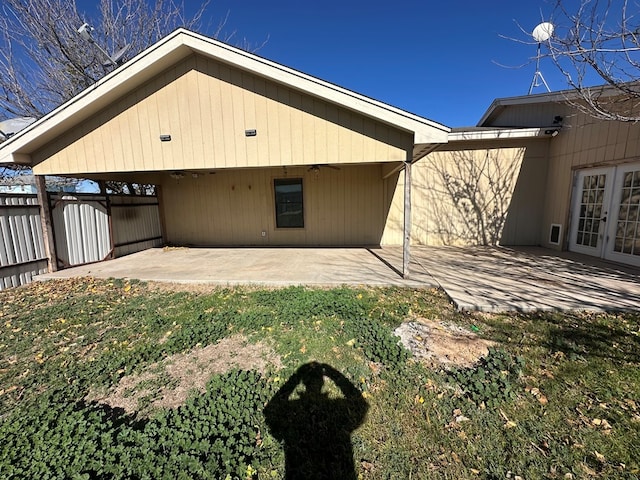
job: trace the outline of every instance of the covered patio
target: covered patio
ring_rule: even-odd
[[[39,276],[39,280],[85,276],[132,279],[189,284],[234,285],[252,285],[272,287],[295,285],[324,286],[357,285],[426,288],[441,287],[459,310],[494,312],[511,311],[563,311],[574,310],[611,311],[640,309],[640,282],[637,269],[595,260],[588,256],[562,253],[540,248],[444,247],[427,247],[413,246],[412,251],[411,278],[402,278],[403,254],[402,247],[364,248],[176,248],[152,249],[109,261],[81,266]]]

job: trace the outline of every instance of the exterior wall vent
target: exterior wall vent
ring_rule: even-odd
[[[560,245],[560,243],[562,232],[562,225],[560,224],[551,224],[550,231],[549,240],[549,244],[558,245]]]

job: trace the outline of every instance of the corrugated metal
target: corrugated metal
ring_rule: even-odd
[[[113,256],[122,256],[149,248],[161,246],[163,242],[160,223],[158,197],[114,196],[105,196],[89,194],[52,194],[50,198],[52,217],[58,261],[65,267],[105,260],[111,253],[112,243],[109,222],[109,209],[112,215],[113,243],[116,247]],[[0,289],[17,286],[31,282],[33,276],[47,272],[48,263],[45,252],[38,200],[36,195],[14,195],[0,194]]]
[[[113,234],[114,255],[118,257],[150,248],[161,246],[163,242],[160,221],[159,207],[157,197],[145,196],[110,196]]]
[[[109,228],[109,219],[106,205],[107,200],[105,196],[59,194],[51,197],[53,222],[58,260],[65,266],[79,265],[103,260],[110,254],[111,246]]]
[[[44,248],[39,206],[35,195],[12,195],[0,194],[0,289],[22,285],[30,282],[33,276],[47,271],[47,262]]]

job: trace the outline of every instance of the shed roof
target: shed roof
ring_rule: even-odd
[[[319,79],[202,35],[183,29],[178,29],[74,97],[5,142],[0,145],[0,163],[31,163],[31,153],[118,99],[179,61],[195,53],[205,56],[285,85],[413,134],[414,138],[414,159],[418,159],[424,146],[447,142],[448,127],[430,120]]]

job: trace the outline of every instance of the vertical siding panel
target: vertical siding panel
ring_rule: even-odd
[[[188,126],[190,142],[193,149],[191,158],[187,157],[185,160],[189,163],[191,168],[201,168],[205,166],[205,157],[204,144],[205,138],[210,138],[204,134],[204,121],[201,109],[201,92],[199,84],[199,78],[200,76],[197,69],[192,69],[186,75],[186,84],[184,90],[187,96],[186,101],[186,105],[188,109],[183,116],[184,123]],[[194,56],[192,68],[195,67],[196,60]]]
[[[292,117],[292,111],[288,106],[290,103],[290,93],[288,89],[282,86],[277,86],[277,103],[278,115],[279,137],[279,150],[280,164],[285,165],[290,165],[296,162],[293,152],[292,139],[297,133],[293,131],[294,123]]]
[[[315,136],[316,118],[311,114],[314,110],[314,101],[309,95],[302,95],[300,107],[301,109],[302,129],[301,144],[302,150],[301,157],[304,163],[307,164],[317,162],[317,158],[319,158],[315,153]]]
[[[159,130],[157,135],[166,134],[172,135],[172,142],[158,142],[157,156],[156,163],[160,169],[179,169],[177,164],[174,168],[171,152],[171,144],[177,141],[181,141],[179,137],[179,131],[172,131],[172,125],[170,121],[172,110],[176,108],[172,101],[171,86],[166,84],[174,74],[174,68],[164,73],[159,81],[163,84],[158,91],[156,98]]]
[[[390,159],[390,147],[388,147],[389,140],[389,128],[384,125],[377,123],[375,126],[375,135],[379,142],[377,142],[376,155],[376,160],[386,160]]]
[[[375,122],[371,119],[365,118],[363,122],[363,133],[365,136],[363,140],[363,148],[362,157],[365,162],[369,161],[384,160],[377,157],[376,154],[376,148],[374,139],[375,137]]]
[[[351,134],[351,148],[350,157],[351,161],[363,161],[364,141],[364,137],[359,134]],[[350,128],[354,131],[359,133],[364,130],[363,121],[363,117],[359,115],[352,114],[351,119]]]
[[[146,109],[143,109],[137,102],[137,95],[134,95],[132,102],[132,106],[130,110],[129,121],[129,127],[132,135],[131,162],[135,169],[136,170],[150,170],[150,167],[146,161],[143,149],[143,144],[149,144],[148,131],[144,132],[140,119],[141,115],[146,115]],[[147,122],[146,117],[145,119],[145,125]]]
[[[278,97],[278,86],[268,81],[265,86],[268,100],[266,101],[268,129],[268,165],[275,166],[284,163],[281,152],[280,123],[280,105],[273,99]]]
[[[157,130],[157,113],[153,107],[155,103],[151,98],[144,98],[145,88],[136,91],[135,118],[136,127],[138,131],[140,142],[135,152],[137,164],[146,170],[153,170],[154,166],[152,150],[153,138],[151,130]],[[159,134],[155,134],[156,143],[159,143]]]
[[[242,73],[236,69],[231,69],[231,95],[232,113],[233,121],[231,134],[235,140],[235,156],[236,160],[235,165],[240,167],[247,166],[247,156],[246,137],[244,136],[245,124],[245,115],[243,89],[239,86],[242,85]]]
[[[199,124],[199,142],[202,147],[200,161],[202,167],[210,167],[212,164],[212,157],[214,156],[215,142],[213,127],[213,114],[211,107],[210,89],[212,81],[207,75],[208,71],[208,62],[206,58],[202,57],[197,57],[197,71],[196,80],[197,90],[194,95],[195,99],[191,100],[198,103],[199,116],[197,120]]]
[[[255,121],[258,132],[258,136],[253,140],[256,140],[256,157],[252,163],[255,165],[271,165],[272,161],[270,155],[270,137],[272,134],[270,126],[271,120],[268,116],[267,112],[266,87],[266,83],[264,79],[255,77],[254,84],[255,95],[253,95]]]
[[[291,119],[291,127],[290,132],[283,132],[285,135],[289,133],[290,137],[290,142],[292,149],[293,164],[298,165],[304,162],[304,154],[303,141],[304,131],[302,107],[302,98],[300,94],[291,90],[289,92],[289,104],[291,108],[289,111]]]
[[[193,160],[193,148],[194,138],[190,123],[191,116],[188,89],[188,78],[189,74],[187,71],[189,66],[187,62],[177,65],[176,71],[178,79],[172,85],[172,109],[169,111],[173,114],[171,118],[171,127],[172,131],[179,132],[179,141],[170,141],[172,154],[177,168],[182,169],[189,168],[190,164]]]
[[[254,81],[254,76],[246,73],[241,73],[241,83],[242,87],[241,91],[243,118],[244,116],[243,126],[241,130],[253,129],[257,130],[257,137],[246,137],[243,130],[240,134],[243,135],[246,154],[245,157],[246,161],[245,165],[257,166],[258,158],[258,147],[259,139],[263,138],[266,132],[259,131],[257,123],[256,112],[256,96],[254,92],[255,88]]]
[[[122,137],[123,130],[120,126],[121,122],[108,122],[106,131],[107,137],[106,141],[111,143],[111,164],[116,166],[117,171],[125,171],[126,167],[123,151],[123,141]],[[113,117],[115,114],[116,107],[109,107],[108,112],[108,117]]]
[[[217,166],[224,165],[226,146],[223,113],[223,104],[221,90],[221,81],[210,79],[207,84],[209,95],[209,111],[212,121],[211,132],[213,143],[213,158],[208,159],[207,166]],[[220,69],[219,65],[211,60],[207,60],[207,73],[213,78],[217,79],[220,75]]]
[[[133,153],[133,145],[135,144],[139,145],[140,141],[139,134],[135,128],[130,109],[120,114],[117,122],[116,123],[119,127],[119,135],[121,139],[123,170],[133,170],[140,169],[140,165],[137,164],[135,155]]]
[[[233,102],[228,100],[232,98],[232,89],[230,83],[231,74],[229,68],[225,65],[220,65],[220,77],[222,81],[220,84],[220,96],[222,109],[222,121],[221,128],[224,133],[225,143],[225,149],[224,164],[230,167],[236,167],[238,164],[237,160],[234,130],[234,121]]]
[[[326,103],[320,100],[316,99],[313,102],[313,112],[315,120],[313,128],[314,140],[313,138],[314,145],[313,158],[327,158],[329,164],[331,162],[327,155],[327,121],[325,120],[326,112]]]
[[[329,159],[329,163],[339,163],[340,156],[339,151],[339,144],[338,109],[333,105],[326,105],[326,123],[327,127],[326,131],[327,145],[327,158]]]
[[[348,130],[348,126],[351,125],[352,117],[351,113],[343,109],[338,109],[338,123],[342,126],[346,126],[347,128],[340,128],[338,134],[338,161],[341,163],[345,162],[351,152],[351,144],[352,136]]]

